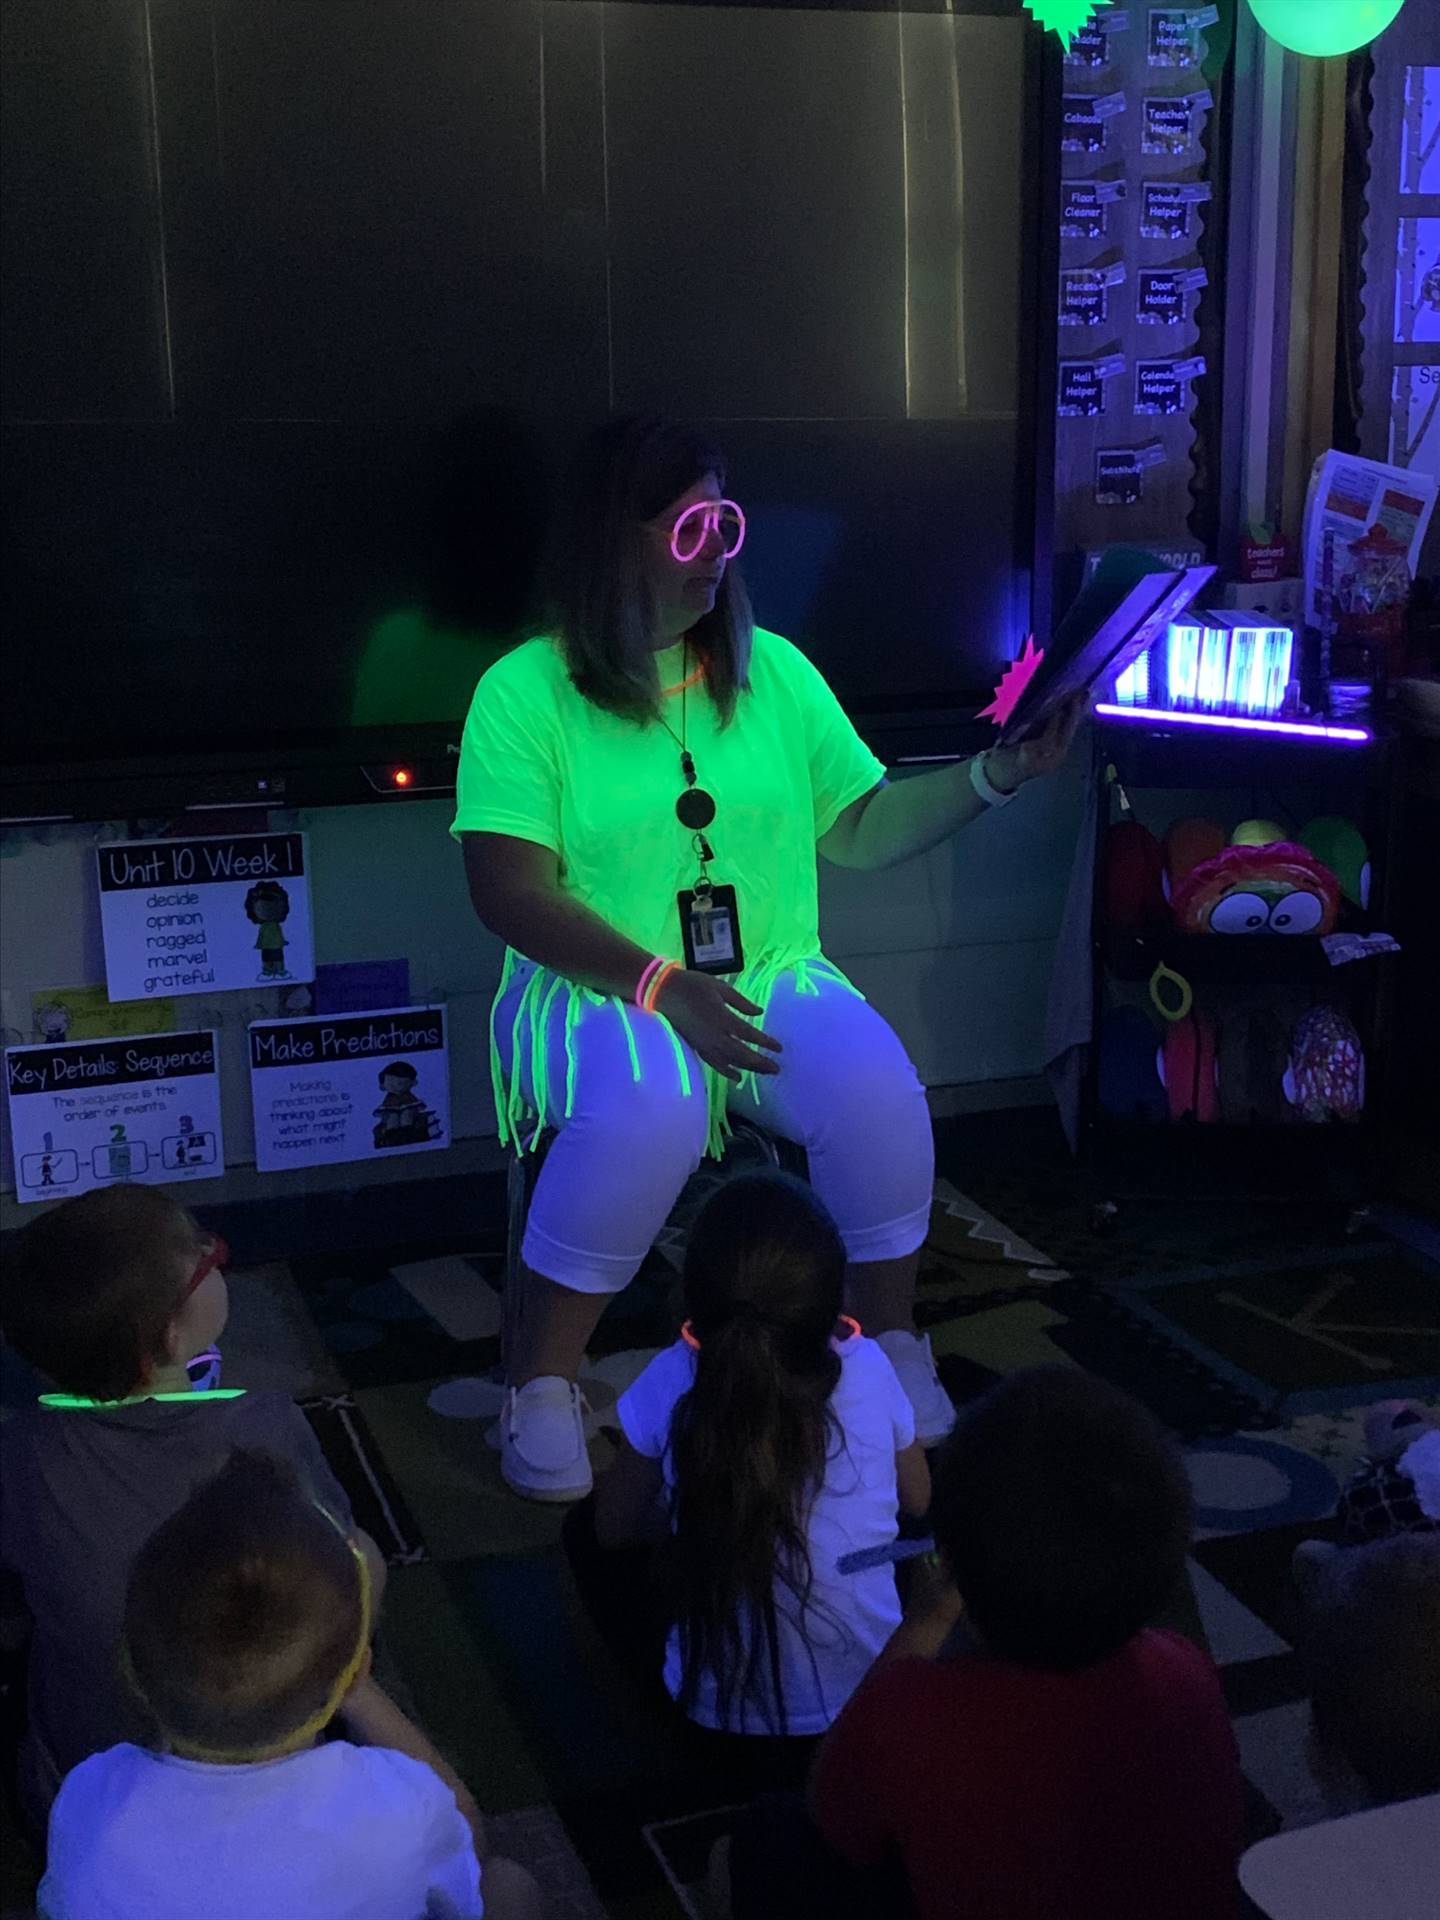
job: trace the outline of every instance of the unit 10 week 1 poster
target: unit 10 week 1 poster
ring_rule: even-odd
[[[152,996],[205,993],[315,978],[305,835],[296,832],[104,844],[96,850],[107,991],[112,1000],[141,1000]]]

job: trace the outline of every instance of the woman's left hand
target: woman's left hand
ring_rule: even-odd
[[[1032,779],[1056,772],[1066,760],[1080,723],[1090,710],[1090,695],[1083,690],[1070,695],[1052,714],[1039,734],[1015,746],[990,748],[985,763],[986,776],[999,791],[1012,792]]]

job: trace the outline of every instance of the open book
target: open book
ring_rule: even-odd
[[[1105,677],[1120,673],[1164,634],[1169,623],[1179,618],[1216,573],[1212,564],[1177,569],[1138,549],[1116,548],[1105,553],[1039,656],[1027,643],[1027,654],[1007,671],[993,704],[983,712],[996,720],[1002,744],[1012,744],[1036,734],[1056,707],[1072,692],[1094,689]]]

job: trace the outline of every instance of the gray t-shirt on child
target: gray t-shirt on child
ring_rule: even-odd
[[[129,1570],[141,1545],[237,1447],[264,1451],[292,1463],[308,1491],[348,1529],[353,1525],[349,1502],[326,1462],[305,1416],[291,1399],[277,1392],[245,1393],[238,1398],[169,1402],[143,1401],[106,1409],[30,1409],[0,1425],[0,1562],[20,1577],[34,1625],[28,1680],[31,1731],[62,1774],[91,1754],[125,1740],[145,1742],[144,1718],[121,1682],[116,1663]]]

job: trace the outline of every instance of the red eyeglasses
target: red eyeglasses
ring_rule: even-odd
[[[176,1304],[176,1311],[183,1307],[211,1272],[228,1266],[230,1258],[228,1245],[221,1236],[213,1234],[201,1235],[201,1254],[198,1262]]]

